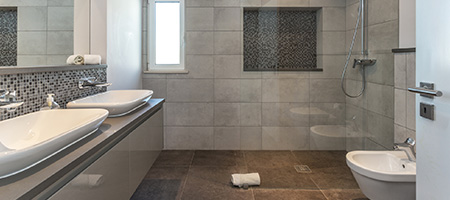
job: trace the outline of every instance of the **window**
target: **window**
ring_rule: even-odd
[[[180,73],[185,72],[184,67],[184,0],[149,0],[149,32],[148,36],[149,40],[148,49],[148,71],[153,72],[172,73],[170,72]]]

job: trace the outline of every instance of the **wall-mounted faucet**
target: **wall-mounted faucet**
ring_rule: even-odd
[[[358,65],[362,66],[363,67],[367,66],[371,66],[375,64],[377,60],[375,59],[363,58],[361,59],[354,59],[354,61],[353,68],[354,68]]]
[[[9,112],[12,112],[16,110],[17,108],[18,107],[20,106],[25,102],[17,101],[16,97],[16,93],[15,91],[11,92],[3,89],[0,89],[0,109],[5,109]]]
[[[395,143],[394,146],[394,150],[404,151],[408,157],[409,160],[413,162],[417,161],[416,160],[415,144],[415,140],[411,138],[407,138],[405,142],[403,143]]]
[[[89,77],[87,78],[81,78],[79,81],[78,85],[79,89],[83,89],[87,87],[107,87],[111,85],[112,85],[112,83],[102,82],[97,81],[97,78],[93,77]]]

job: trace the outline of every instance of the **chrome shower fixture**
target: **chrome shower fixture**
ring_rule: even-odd
[[[354,63],[352,68],[354,68],[358,65],[362,66],[363,67],[367,66],[371,66],[375,64],[377,60],[375,59],[371,59],[366,58],[362,59],[354,59]]]

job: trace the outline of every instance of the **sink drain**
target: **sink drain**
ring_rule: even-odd
[[[306,165],[294,165],[295,170],[299,173],[310,173],[312,172],[310,168]]]

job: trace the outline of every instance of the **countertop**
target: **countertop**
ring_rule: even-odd
[[[161,109],[165,99],[150,99],[146,105],[139,109],[123,117],[111,118],[107,118],[102,124],[96,132],[77,143],[71,146],[50,158],[27,170],[16,175],[0,180],[0,199],[22,199],[45,198],[61,187],[109,149],[126,136],[137,127],[159,110]]]

